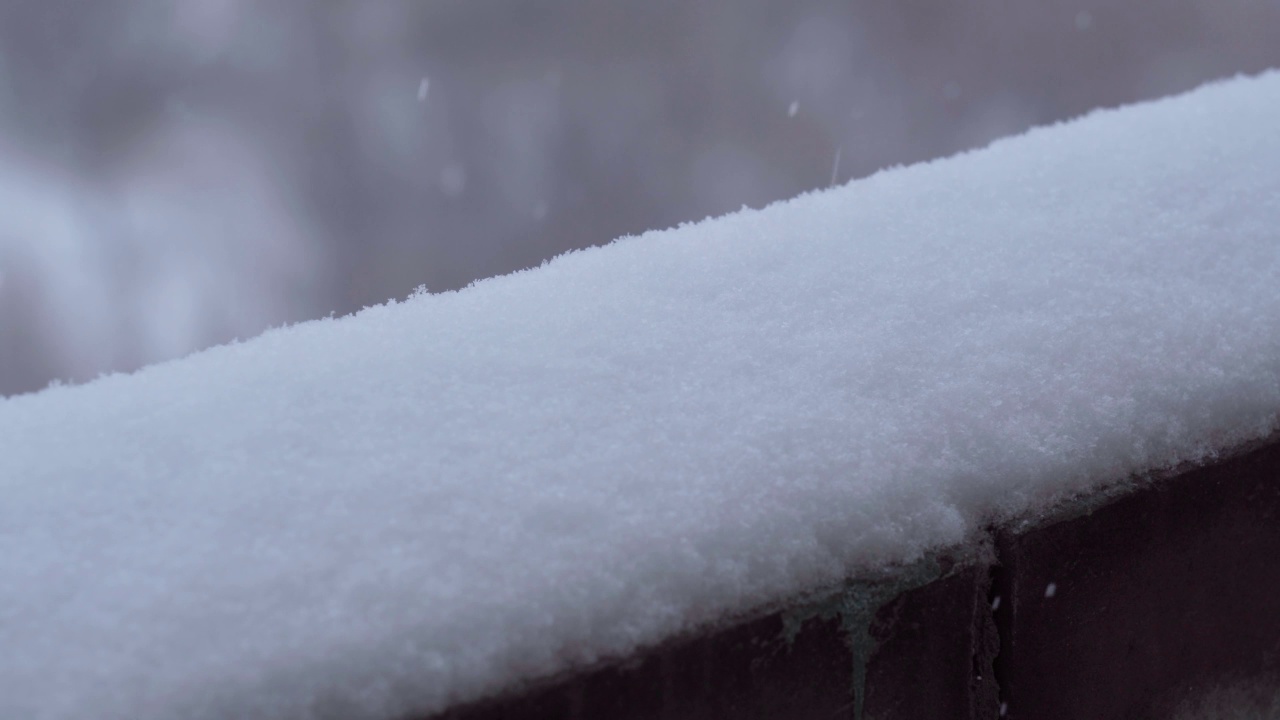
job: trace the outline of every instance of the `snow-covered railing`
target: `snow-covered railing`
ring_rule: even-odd
[[[824,593],[850,582],[892,584],[918,566],[974,576],[996,528],[1049,516],[1172,467],[1209,464],[1222,453],[1273,436],[1280,415],[1280,78],[1274,72],[1033,132],[957,158],[882,173],[847,187],[562,257],[536,270],[290,328],[141,371],[0,401],[0,718],[391,718],[426,715],[723,627],[727,620],[810,607],[820,620]]]
[[[727,718],[980,719],[1097,720],[1101,718],[1165,718],[1175,720],[1273,718],[1280,707],[1280,477],[1280,444],[1272,437],[1201,466],[1184,467],[1127,488],[1115,488],[1063,505],[1058,511],[990,528],[969,546],[952,553],[932,553],[910,565],[860,572],[836,586],[643,649],[624,660],[578,669],[447,711],[438,720]]]

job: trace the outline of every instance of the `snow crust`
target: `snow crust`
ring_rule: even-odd
[[[0,718],[386,718],[439,708],[529,678],[630,650],[721,616],[775,601],[858,570],[963,542],[989,520],[1275,432],[1280,401],[1280,73],[1268,73],[1038,131],[962,157],[882,173],[842,188],[561,257],[542,268],[339,318],[298,325],[140,372],[0,401]]]

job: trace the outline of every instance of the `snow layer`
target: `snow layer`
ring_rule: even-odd
[[[136,373],[0,402],[0,718],[384,718],[478,696],[514,681],[630,650],[726,614],[766,604],[873,564],[914,559],[926,550],[959,543],[990,519],[1274,432],[1280,397],[1280,74],[1274,73],[1044,129],[966,156],[880,174],[851,186],[562,257],[540,269],[288,329]]]

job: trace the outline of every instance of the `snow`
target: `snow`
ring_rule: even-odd
[[[1207,688],[1195,688],[1174,710],[1170,720],[1275,720],[1280,717],[1280,677],[1264,676],[1218,682]]]
[[[354,317],[310,322],[127,375],[0,401],[0,718],[384,718],[431,710],[601,657],[609,657],[868,568],[964,542],[989,521],[1275,432],[1280,404],[1280,73],[1271,73],[1042,130],[960,157],[882,173],[842,188],[565,256],[538,269],[369,309]]]

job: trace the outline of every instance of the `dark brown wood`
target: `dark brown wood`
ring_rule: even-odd
[[[1280,662],[1280,445],[1272,444],[1234,459],[1161,480],[1082,516],[1025,531],[999,533],[997,544],[1002,567],[997,573],[997,591],[1003,598],[996,616],[1003,645],[996,661],[1003,699],[1011,719],[1050,720],[1165,717],[1176,700],[1234,678],[1264,673]]]
[[[449,720],[534,720],[605,718],[621,720],[656,718],[689,719],[742,718],[746,719],[831,718],[851,717],[851,653],[845,643],[839,618],[812,618],[790,638],[783,613],[774,613],[760,619],[664,646],[625,663],[566,678],[532,693],[501,698],[443,714]]]
[[[967,567],[953,575],[902,594],[880,608],[870,631],[876,645],[867,667],[865,717],[881,720],[940,718],[975,720],[996,717],[998,689],[992,666],[999,642],[988,605],[989,569],[984,565]]]

